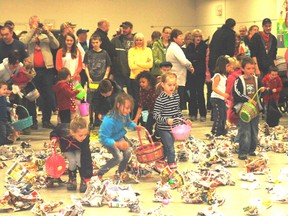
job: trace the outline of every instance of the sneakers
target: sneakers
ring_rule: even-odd
[[[247,159],[247,155],[245,154],[239,154],[238,159],[242,160],[246,160]]]
[[[85,193],[87,188],[87,184],[85,179],[83,178],[81,178],[80,188],[79,189],[80,193]]]
[[[175,163],[171,163],[170,165],[169,163],[169,168],[173,171],[177,170],[177,164]]]
[[[43,122],[42,124],[42,128],[45,128],[54,129],[55,127],[52,123],[47,121],[48,122]]]
[[[153,168],[156,172],[160,174],[162,171],[167,165],[166,161],[162,160],[159,160],[155,162]]]
[[[67,183],[67,190],[71,191],[75,191],[77,189],[76,174],[76,170],[73,171],[69,170],[68,171],[69,175],[69,179]]]
[[[200,122],[205,122],[206,121],[206,117],[205,116],[201,116],[200,118]]]
[[[251,156],[255,156],[258,155],[254,152],[250,152],[249,155]]]

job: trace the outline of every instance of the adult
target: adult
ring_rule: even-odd
[[[152,49],[154,42],[160,39],[161,35],[161,32],[157,31],[153,31],[151,35],[151,40],[147,41],[147,47],[151,48]]]
[[[138,74],[139,74],[143,71],[149,71],[151,67],[152,69],[153,63],[153,61],[152,52],[150,48],[146,46],[144,38],[144,35],[141,33],[137,33],[134,37],[134,43],[133,48],[129,49],[128,56],[128,63],[131,71],[130,72],[130,84],[131,88],[128,92],[133,98],[135,102],[134,103],[134,110],[132,114],[132,118],[133,120],[136,115],[140,94],[139,90],[140,88],[139,84],[136,78]]]
[[[182,49],[180,48],[183,46],[184,42],[184,37],[183,32],[177,29],[172,29],[171,34],[170,40],[171,42],[167,50],[166,56],[166,60],[171,62],[173,66],[171,70],[171,71],[177,75],[177,79],[178,91],[180,98],[180,109],[182,110],[186,109],[186,96],[185,89],[187,73],[187,69],[193,73],[194,69],[191,62],[187,59]]]
[[[239,32],[240,38],[241,36],[241,41],[245,41],[244,40],[247,35],[247,31],[248,33],[246,25],[240,25],[238,30]]]
[[[0,31],[2,39],[0,42],[0,63],[2,63],[4,58],[7,58],[11,52],[17,51],[19,52],[21,57],[20,61],[23,62],[26,60],[29,60],[29,56],[26,49],[25,45],[20,41],[13,38],[13,29],[12,29],[8,26],[2,26]]]
[[[7,20],[6,22],[5,20],[4,26],[7,26],[11,28],[13,32],[13,38],[17,40],[19,40],[19,38],[14,31],[15,26],[14,22],[10,21],[12,20]]]
[[[277,49],[277,40],[275,36],[271,33],[272,26],[272,22],[269,18],[265,18],[264,20],[263,18],[262,25],[263,31],[254,34],[250,41],[249,46],[251,52],[251,56],[255,63],[255,74],[261,78],[263,78],[269,71],[269,67],[271,66],[275,66],[276,61]]]
[[[204,41],[202,31],[199,29],[194,29],[191,34],[192,36],[192,42],[188,44],[185,50],[185,54],[187,58],[193,65],[194,69],[194,73],[187,72],[187,76],[186,89],[189,90],[190,94],[188,101],[189,111],[189,115],[191,120],[193,121],[197,120],[198,110],[200,114],[200,121],[205,121],[207,112],[205,105],[204,90],[204,86],[206,74],[206,55],[208,46]]]
[[[76,24],[72,24],[71,22],[65,22],[60,25],[60,33],[57,39],[59,42],[59,48],[62,48],[65,43],[65,37],[67,33],[71,33],[74,34],[74,29],[75,31]]]
[[[254,34],[258,32],[259,31],[259,27],[257,25],[253,25],[249,27],[248,34],[244,39],[244,41],[245,45],[246,45],[248,46],[250,41]]]
[[[122,34],[119,36],[114,37],[111,41],[111,42],[114,46],[117,54],[112,60],[112,65],[111,72],[113,75],[113,79],[122,87],[120,88],[126,87],[130,92],[130,69],[128,63],[128,53],[129,49],[133,46],[134,36],[134,34],[132,34],[133,28],[133,24],[128,21],[124,21],[120,26],[122,29]]]
[[[168,26],[164,26],[162,30],[161,37],[159,40],[155,41],[152,47],[153,62],[153,66],[151,70],[151,73],[156,77],[161,75],[162,74],[161,72],[160,65],[161,63],[166,61],[166,55],[167,49],[170,43],[169,38],[170,40],[170,36],[172,29],[172,28]]]
[[[78,29],[76,33],[77,37],[77,46],[81,54],[82,58],[82,62],[83,62],[85,54],[89,49],[89,42],[87,32],[89,32],[89,30],[87,29],[82,28]],[[88,81],[88,80],[87,76],[85,72],[85,64],[83,64],[83,68],[80,73],[81,80],[81,84],[83,88]]]
[[[51,49],[57,49],[59,46],[59,42],[49,30],[46,26],[39,25],[40,21],[39,16],[33,16],[29,18],[29,23],[30,29],[25,37],[19,38],[27,47],[29,55],[34,66],[36,72],[36,76],[34,77],[33,81],[40,94],[43,99],[42,114],[42,128],[52,128],[54,127],[51,121],[51,117],[54,100],[53,99],[53,91],[52,89],[54,69],[53,57],[52,54]]]
[[[100,36],[102,43],[100,46],[102,50],[103,49],[107,51],[111,59],[117,55],[114,45],[113,45],[108,37],[108,32],[110,27],[110,23],[105,19],[101,19],[97,24],[98,28],[96,30],[92,35],[96,35]],[[89,44],[90,49],[92,49],[92,45],[90,40],[90,46]]]

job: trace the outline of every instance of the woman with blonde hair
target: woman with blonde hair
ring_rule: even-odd
[[[205,121],[207,112],[205,105],[204,90],[204,86],[206,74],[206,54],[208,46],[203,40],[203,35],[201,29],[195,29],[191,32],[192,42],[188,44],[187,48],[185,50],[185,54],[187,58],[193,65],[195,70],[194,73],[187,72],[187,76],[186,89],[190,92],[188,100],[189,108],[189,115],[192,121],[197,120],[198,110],[200,115],[200,121]]]
[[[152,68],[153,64],[153,60],[152,53],[151,49],[148,47],[146,47],[144,36],[142,33],[137,33],[134,37],[134,43],[133,47],[129,49],[128,54],[128,62],[130,69],[130,86],[131,86],[129,94],[133,97],[135,104],[135,106],[132,115],[132,119],[134,119],[136,112],[138,108],[139,94],[139,88],[140,90],[139,84],[136,79],[137,75],[143,71],[149,71],[151,67]]]

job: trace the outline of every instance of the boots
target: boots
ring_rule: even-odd
[[[71,190],[69,191],[75,190],[77,189],[76,174],[76,170],[73,171],[69,170],[68,171],[69,175],[69,179],[67,185],[67,190]]]
[[[85,179],[85,178],[82,177],[81,179],[80,188],[79,189],[80,193],[85,193],[87,188],[87,183]]]

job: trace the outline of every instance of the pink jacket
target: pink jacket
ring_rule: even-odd
[[[228,101],[229,100],[233,102],[233,95],[232,93],[235,80],[241,75],[242,75],[242,73],[241,69],[237,69],[235,70],[230,72],[227,79],[226,86],[226,93],[230,94],[229,95]]]

